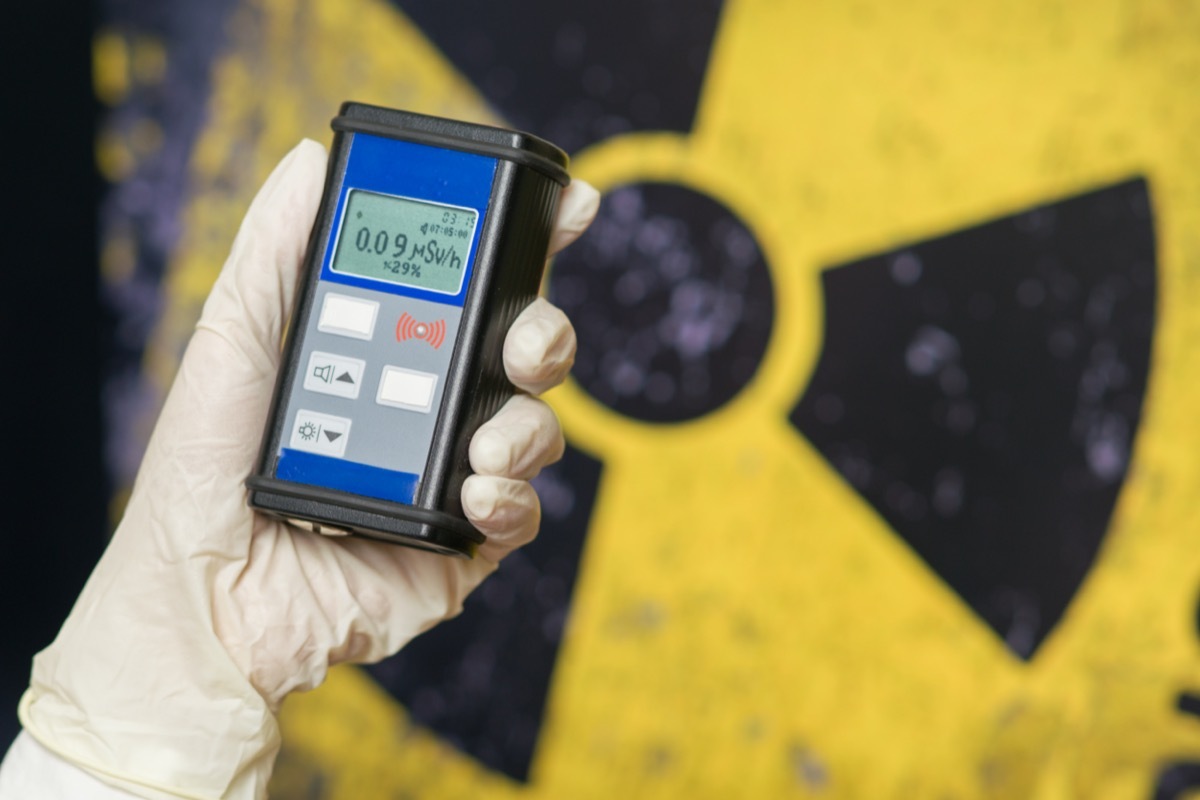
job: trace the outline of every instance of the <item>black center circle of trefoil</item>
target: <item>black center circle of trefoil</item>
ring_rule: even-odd
[[[674,184],[640,183],[619,187],[605,196],[596,220],[582,238],[557,258],[549,280],[549,298],[567,313],[576,327],[579,344],[573,378],[593,398],[621,415],[648,422],[682,422],[706,415],[730,401],[752,378],[768,345],[775,310],[769,271],[760,248],[750,229],[723,205],[691,189]]]

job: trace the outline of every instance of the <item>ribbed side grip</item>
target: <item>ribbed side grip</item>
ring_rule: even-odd
[[[449,513],[461,514],[460,494],[462,483],[471,472],[468,455],[470,439],[479,426],[492,417],[515,392],[503,369],[503,345],[510,327],[520,313],[537,297],[543,276],[552,223],[558,204],[561,186],[538,172],[525,168],[516,168],[508,210],[510,218],[533,221],[529,224],[507,224],[498,245],[494,271],[490,278],[485,310],[489,323],[483,329],[475,363],[468,378],[463,415],[450,472],[442,496],[442,508]]]

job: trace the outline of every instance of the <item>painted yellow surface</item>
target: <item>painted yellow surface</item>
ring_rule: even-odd
[[[529,784],[490,773],[419,728],[359,670],[336,669],[325,688],[290,701],[283,713],[286,746],[275,783],[276,797],[563,798],[1146,798],[1163,763],[1200,757],[1200,722],[1173,709],[1179,691],[1200,689],[1200,646],[1194,621],[1200,594],[1200,264],[1200,1],[1051,0],[1045,3],[727,0],[693,132],[626,134],[576,155],[572,172],[604,189],[635,180],[669,179],[706,191],[734,210],[756,233],[773,272],[778,320],[765,360],[751,385],[717,413],[687,424],[656,426],[616,417],[571,384],[551,394],[572,442],[604,460],[603,478]],[[1158,228],[1160,303],[1150,387],[1132,469],[1098,561],[1063,620],[1030,663],[1019,662],[785,421],[820,352],[822,321],[818,276],[823,267],[915,238],[934,235],[1135,174],[1149,178]],[[401,13],[379,0],[247,0],[229,25],[234,38],[215,75],[209,123],[195,149],[185,238],[171,267],[168,314],[149,365],[165,384],[253,189],[299,136],[323,136],[339,101],[352,98],[479,120],[492,116],[483,101]]]
[[[302,138],[312,138],[328,145],[333,137],[328,124],[343,100],[402,106],[434,114],[487,122],[496,120],[479,95],[445,63],[438,53],[384,2],[247,0],[228,19],[229,53],[215,66],[208,124],[197,142],[192,158],[190,199],[183,221],[184,232],[167,278],[165,316],[148,351],[145,368],[166,391],[208,291],[224,260],[234,233],[256,190],[276,164]]]

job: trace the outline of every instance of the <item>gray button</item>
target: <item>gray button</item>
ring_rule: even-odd
[[[358,359],[317,351],[313,351],[310,356],[304,376],[303,388],[310,391],[352,399],[358,398],[366,361]]]
[[[379,302],[329,292],[325,295],[317,327],[319,331],[332,334],[367,340],[371,340],[379,308]]]
[[[297,412],[292,428],[290,443],[291,448],[318,454],[340,458],[344,457],[351,426],[351,419],[324,414],[300,408]]]
[[[384,367],[376,399],[377,403],[428,414],[431,409],[438,376],[434,374],[389,365]]]

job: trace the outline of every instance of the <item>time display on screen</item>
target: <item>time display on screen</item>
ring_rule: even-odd
[[[338,243],[330,269],[336,272],[448,294],[457,294],[461,287],[478,215],[475,210],[432,203],[360,190],[350,190]]]

